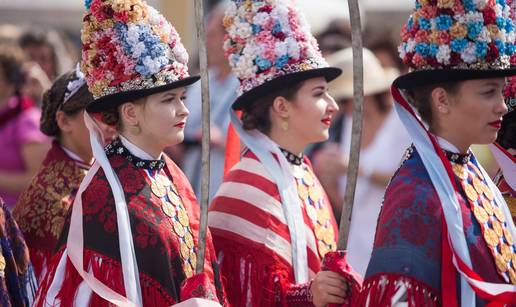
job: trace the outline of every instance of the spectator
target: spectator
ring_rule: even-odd
[[[358,180],[348,246],[349,260],[352,266],[361,274],[365,273],[372,248],[377,219],[380,209],[383,195],[390,178],[398,167],[404,151],[409,146],[409,137],[398,118],[393,108],[392,98],[389,93],[391,83],[397,75],[397,71],[392,69],[383,69],[379,61],[370,50],[364,49],[364,106],[362,140],[360,154],[360,168]],[[337,143],[330,143],[314,154],[314,166],[321,181],[332,202],[337,218],[341,215],[347,173],[351,134],[351,108],[347,107],[348,112],[341,117],[341,136]],[[335,54],[328,59],[331,65],[341,68],[345,72],[330,87],[331,94],[343,104],[350,106],[353,95],[353,77],[351,73],[353,61],[351,47]]]
[[[0,196],[3,197],[8,207],[14,206],[20,193],[26,188],[39,167],[49,147],[48,138],[39,131],[40,111],[34,105],[32,100],[21,95],[20,91],[23,85],[22,63],[24,59],[23,51],[14,45],[0,44],[0,148],[2,148],[2,159],[0,159]]]
[[[209,18],[207,28],[207,41],[210,91],[211,119],[211,128],[210,199],[215,193],[223,180],[226,135],[229,122],[230,107],[236,98],[236,93],[239,83],[233,74],[227,60],[224,55],[223,44],[225,32],[223,25],[224,12],[228,2],[223,2],[215,7]],[[201,82],[191,85],[188,91],[186,103],[190,112],[185,131],[185,143],[187,147],[183,164],[183,168],[193,187],[197,197],[200,197],[201,181],[201,154],[202,120],[201,95]]]

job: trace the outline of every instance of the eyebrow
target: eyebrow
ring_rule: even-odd
[[[493,86],[498,87],[502,86],[503,88],[504,84],[502,84],[495,82],[488,82],[486,83],[485,83],[481,86]]]
[[[312,89],[312,92],[314,90],[321,89],[322,90],[326,90],[326,87],[322,85],[318,86],[317,86]]]

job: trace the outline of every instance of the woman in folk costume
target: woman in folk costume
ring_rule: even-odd
[[[78,66],[77,69],[62,75],[44,95],[42,107],[43,111],[40,126],[41,131],[48,136],[55,139],[45,159],[42,166],[27,189],[21,196],[13,211],[14,216],[23,232],[30,251],[31,261],[34,266],[36,276],[40,279],[45,274],[48,263],[53,255],[69,208],[72,204],[80,184],[92,164],[93,156],[89,139],[89,133],[84,122],[84,113],[87,105],[94,100],[89,92],[83,75]],[[105,136],[110,135],[106,125]]]
[[[32,306],[37,288],[37,283],[33,268],[30,262],[29,253],[27,245],[19,228],[9,209],[4,203],[3,199],[0,196],[0,238],[1,242],[0,247],[0,305],[7,307],[13,306],[26,307]]]
[[[516,111],[516,77],[509,77],[505,91],[506,101],[508,112],[504,117],[502,121],[501,128],[498,135],[497,143],[490,145],[491,150],[500,167],[500,170],[494,180],[505,199],[511,213],[514,222],[516,223]]]
[[[210,236],[208,232],[206,260],[203,274],[195,274],[199,224],[199,207],[190,185],[181,170],[163,153],[163,149],[181,142],[188,112],[183,103],[185,87],[197,81],[199,77],[189,77],[187,67],[188,56],[176,31],[160,13],[140,0],[94,0],[87,3],[88,11],[85,16],[82,35],[83,47],[83,68],[89,89],[95,99],[87,108],[86,120],[96,161],[81,184],[72,208],[70,219],[65,225],[59,251],[49,265],[47,274],[41,283],[35,306],[168,306],[196,297],[224,303],[224,299]],[[93,114],[107,124],[116,126],[120,136],[104,148],[96,121],[88,115]]]
[[[495,141],[503,116],[507,111],[503,94],[505,76],[516,74],[516,70],[510,68],[509,59],[516,49],[513,43],[515,36],[511,10],[505,1],[416,1],[416,9],[402,30],[401,57],[412,70],[394,81],[392,91],[397,112],[415,144],[406,154],[405,160],[387,188],[377,227],[373,250],[364,281],[362,293],[354,299],[357,306],[482,306],[492,303],[497,306],[510,305],[516,302],[516,232],[509,210],[501,194],[470,150],[471,144],[488,144]]]
[[[340,69],[328,66],[306,24],[304,18],[289,1],[233,1],[227,10],[224,24],[228,32],[225,48],[231,67],[240,81],[239,96],[231,108],[242,111],[242,121],[232,112],[232,122],[246,148],[241,159],[226,176],[210,207],[209,220],[230,303],[237,306],[325,306],[330,303],[343,303],[346,296],[345,278],[335,272],[321,272],[321,261],[327,253],[336,249],[337,227],[328,198],[314,174],[309,161],[302,153],[309,144],[326,140],[333,115],[339,108],[328,92],[328,83],[341,73]],[[351,269],[344,274],[352,275]]]

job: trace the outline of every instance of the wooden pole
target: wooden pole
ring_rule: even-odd
[[[345,250],[347,247],[352,213],[358,174],[361,142],[364,92],[363,91],[363,50],[361,22],[358,0],[348,0],[348,4],[350,15],[350,20],[352,32],[353,71],[354,101],[352,128],[351,145],[346,187],[344,201],[339,228],[339,233],[338,250]]]
[[[196,272],[198,274],[204,271],[204,267],[206,246],[206,239],[208,212],[210,164],[210,109],[209,88],[208,71],[207,56],[204,17],[203,0],[195,0],[194,4],[197,34],[199,42],[199,57],[202,93],[202,163],[201,176],[200,228],[199,233]]]

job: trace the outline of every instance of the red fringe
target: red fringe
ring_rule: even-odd
[[[434,307],[441,306],[441,303],[436,291],[427,285],[419,281],[412,278],[397,274],[378,274],[369,278],[364,282],[362,290],[358,296],[354,300],[352,306],[354,307],[367,306],[379,306],[391,306],[392,299],[403,283],[407,286],[407,291],[406,295],[408,304],[408,307]]]
[[[67,260],[65,276],[57,296],[57,301],[52,302],[46,301],[46,295],[50,288],[63,252],[62,251],[54,256],[49,266],[49,270],[43,279],[39,289],[34,307],[63,306],[74,306],[75,296],[79,287],[83,280],[73,266],[69,259]],[[125,296],[122,273],[120,263],[112,259],[92,251],[84,250],[84,263],[91,263],[91,270],[98,279],[114,290]],[[162,306],[167,307],[176,303],[156,281],[148,276],[140,272],[140,282],[142,293],[143,306]],[[97,307],[113,306],[96,294],[92,294],[89,307]]]
[[[256,246],[250,246],[252,243],[246,245],[242,244],[238,244],[233,241],[229,244],[224,240],[218,240],[217,247],[223,254],[222,261],[220,265],[224,284],[230,305],[235,307],[246,306],[288,306],[285,297],[287,291],[292,284],[293,277],[288,265],[284,264],[280,259],[276,259],[272,256],[264,253],[264,249]],[[248,302],[248,293],[252,294]]]
[[[53,254],[51,251],[44,249],[40,249],[30,248],[30,259],[34,269],[35,275],[37,279],[38,283],[43,279],[45,271],[47,270],[49,262],[51,261]]]

